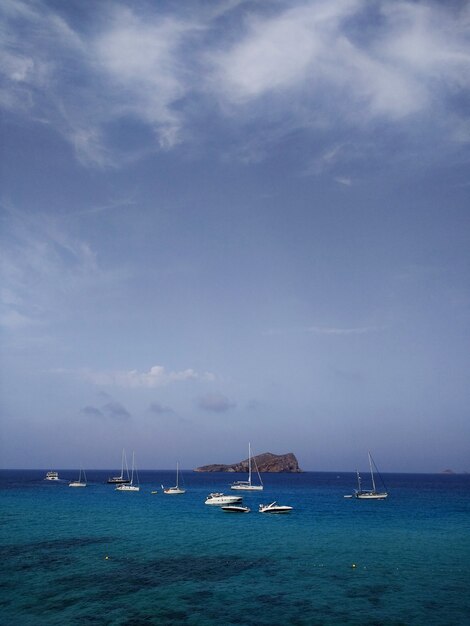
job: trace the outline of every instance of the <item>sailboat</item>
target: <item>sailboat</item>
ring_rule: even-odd
[[[130,481],[126,454],[124,448],[122,451],[121,469],[121,473],[119,476],[109,477],[107,481],[108,484],[128,484]],[[126,476],[124,476],[124,464],[126,468]]]
[[[256,460],[253,459],[255,464],[256,471],[258,475],[259,480],[259,484],[252,484],[252,468],[251,466],[252,462],[251,449],[251,445],[249,442],[248,472],[248,481],[235,481],[231,486],[232,490],[259,491],[264,489],[262,482],[261,477],[256,464]]]
[[[87,482],[86,475],[85,471],[80,467],[79,477],[77,481],[72,481],[69,483],[69,487],[85,487],[87,486]],[[83,480],[82,477],[82,473],[83,475]]]
[[[162,484],[162,489],[164,493],[169,495],[184,494],[185,490],[180,487],[179,486],[179,466],[177,461],[176,470],[176,485],[165,490]]]
[[[134,485],[134,471],[136,475],[136,481],[138,484],[138,475],[137,470],[135,467],[135,453],[133,452],[132,460],[131,479],[126,483],[119,484],[116,488],[116,490],[125,491],[140,491],[140,485]]]
[[[347,498],[368,499],[381,500],[388,498],[388,493],[384,491],[382,492],[377,491],[374,475],[373,467],[375,466],[377,473],[378,471],[376,465],[372,458],[370,451],[368,453],[369,463],[371,478],[372,489],[362,489],[362,478],[357,470],[358,489],[355,489],[353,495],[343,496]]]

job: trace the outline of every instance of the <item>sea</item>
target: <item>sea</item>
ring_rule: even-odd
[[[470,625],[470,475],[384,474],[389,499],[380,502],[343,498],[357,486],[354,473],[264,474],[265,491],[242,495],[250,514],[234,514],[203,504],[208,493],[216,491],[230,493],[229,482],[247,477],[235,474],[182,472],[186,494],[170,496],[162,494],[161,485],[170,486],[175,482],[175,471],[140,471],[140,492],[119,492],[105,482],[111,472],[87,470],[88,487],[72,490],[67,483],[78,478],[78,470],[59,470],[60,482],[44,481],[45,470],[5,470],[0,472],[0,624],[9,626],[20,625],[254,625]],[[273,502],[294,507],[288,515],[259,514],[259,504]]]

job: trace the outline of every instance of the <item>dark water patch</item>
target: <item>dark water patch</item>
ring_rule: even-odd
[[[109,538],[82,538],[77,538],[40,541],[23,544],[17,544],[0,547],[0,559],[4,566],[3,571],[9,570],[9,574],[44,573],[71,567],[77,560],[79,551],[84,547],[110,542]]]
[[[108,594],[129,594],[143,589],[183,582],[218,582],[238,575],[248,570],[263,568],[267,564],[267,559],[249,559],[236,556],[226,557],[190,556],[156,559],[144,562],[129,560],[113,561],[112,566],[106,574],[98,577],[94,574],[86,574],[63,577],[55,582],[59,587],[66,588],[73,584],[82,588],[90,588],[96,595],[101,597]]]
[[[373,606],[377,607],[382,604],[383,595],[392,589],[391,585],[383,584],[371,584],[348,590],[346,593],[346,597],[353,599],[363,599],[368,601]]]
[[[108,543],[116,539],[112,537],[70,537],[72,538],[61,539],[45,540],[33,542],[13,544],[4,546],[0,546],[0,558],[2,559],[25,555],[39,551],[47,551],[62,550],[79,549],[83,547],[91,545]]]

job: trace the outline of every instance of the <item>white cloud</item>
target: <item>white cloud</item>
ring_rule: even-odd
[[[194,380],[205,381],[211,381],[215,380],[214,374],[207,372],[200,373],[190,368],[179,371],[167,371],[166,368],[160,365],[155,365],[146,372],[140,372],[136,370],[127,371],[99,372],[85,371],[81,373],[82,377],[96,385],[101,386],[114,386],[130,388],[154,388],[166,386],[173,383],[178,382]]]
[[[199,128],[198,105],[205,121],[209,112],[242,124],[272,120],[262,134],[251,140],[247,159],[260,159],[271,151],[264,148],[293,129],[346,126],[370,129],[378,119],[401,123],[414,115],[424,113],[448,128],[447,138],[468,141],[464,111],[449,111],[449,98],[468,93],[470,82],[469,7],[447,7],[445,3],[353,0],[325,0],[272,4],[268,11],[263,3],[245,3],[243,12],[235,10],[240,2],[223,2],[217,10],[191,6],[187,11],[159,11],[157,5],[100,3],[88,28],[62,18],[45,4],[5,1],[0,8],[9,32],[0,45],[0,69],[7,84],[0,94],[0,104],[16,113],[50,124],[73,146],[81,163],[103,167],[116,166],[154,150],[171,148],[193,135],[193,128]],[[120,126],[131,119],[146,129],[136,144],[113,142]],[[247,143],[244,135],[239,144]]]
[[[469,10],[462,16],[435,5],[421,6],[409,2],[379,3],[380,14],[376,28],[370,30],[367,36],[362,33],[358,37],[351,22],[373,8],[368,2],[356,1],[330,0],[307,3],[282,11],[267,19],[249,18],[242,37],[234,44],[224,49],[214,60],[219,94],[228,101],[245,104],[266,95],[283,97],[290,93],[289,105],[309,102],[311,118],[328,108],[357,123],[371,116],[381,116],[394,120],[428,109],[435,103],[436,96],[455,86],[469,87],[470,53],[469,43],[461,20],[468,21]]]

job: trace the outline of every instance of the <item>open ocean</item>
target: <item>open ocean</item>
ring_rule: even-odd
[[[57,470],[64,481],[56,483],[43,480],[46,471],[0,471],[1,595],[0,619],[2,625],[147,625],[151,624],[226,625],[261,625],[400,624],[453,626],[470,624],[470,475],[384,475],[390,497],[384,501],[362,501],[342,498],[356,487],[355,474],[340,473],[264,474],[265,492],[244,495],[244,502],[252,508],[251,514],[229,514],[203,503],[210,491],[230,492],[229,483],[246,475],[182,472],[187,493],[180,496],[163,495],[159,484],[174,485],[175,471],[140,471],[141,492],[118,492],[104,482],[112,471],[87,471],[88,488],[69,489],[68,480],[77,478],[78,471]],[[271,516],[258,513],[258,504],[274,501],[296,507],[290,515]]]

